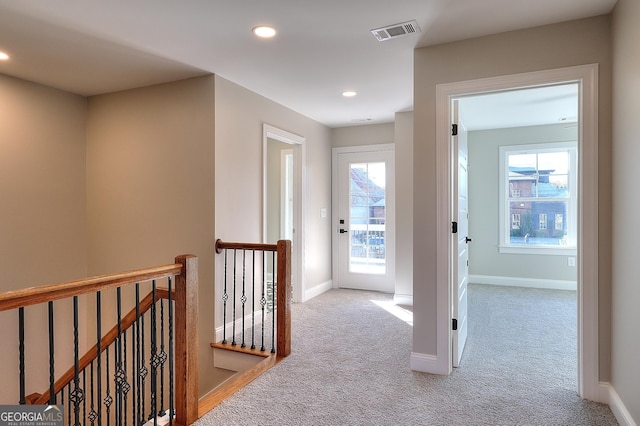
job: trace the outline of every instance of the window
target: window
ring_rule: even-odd
[[[514,229],[520,229],[520,214],[514,213],[516,214],[512,214],[512,223],[511,228]]]
[[[547,228],[547,215],[544,213],[540,213],[539,216],[539,229],[542,230],[546,230]]]
[[[563,143],[506,146],[500,147],[500,183],[502,187],[500,194],[500,252],[509,253],[567,254],[566,249],[576,250],[577,184],[577,142]],[[504,218],[511,218],[510,224]],[[549,218],[554,219],[550,225]]]
[[[558,230],[562,230],[564,221],[563,220],[563,215],[561,214],[556,214],[555,217],[555,229]]]

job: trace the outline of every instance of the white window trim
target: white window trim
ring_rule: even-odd
[[[499,149],[500,161],[499,175],[500,193],[499,201],[500,205],[499,214],[499,252],[506,254],[526,254],[576,256],[577,252],[577,220],[567,221],[569,242],[566,247],[554,246],[544,246],[540,245],[530,246],[513,245],[509,244],[509,238],[511,227],[511,217],[507,201],[509,197],[509,184],[506,172],[508,168],[507,157],[508,153],[531,151],[563,151],[570,150],[570,162],[569,187],[571,196],[568,202],[569,217],[577,218],[577,170],[577,142],[551,142],[538,144],[501,146]],[[548,200],[553,202],[553,197]]]

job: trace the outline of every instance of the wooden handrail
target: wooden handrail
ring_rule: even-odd
[[[223,248],[224,249],[249,250],[266,251],[277,251],[277,244],[250,243],[228,242],[224,242],[217,238],[215,245],[215,249],[218,254],[222,253]]]
[[[83,356],[78,360],[78,370],[82,371],[98,358],[98,346],[96,344]],[[100,347],[102,352],[108,349],[111,344],[115,342],[119,335],[118,325],[117,324],[102,337]],[[54,383],[54,390],[56,394],[66,386],[73,380],[75,368],[72,366]],[[127,330],[138,320],[137,310],[135,307],[121,319],[121,329],[123,333]],[[153,293],[151,292],[140,301],[138,309],[141,315],[147,312],[151,307],[153,303]],[[48,390],[42,394],[38,394],[37,399],[30,399],[30,403],[35,405],[48,403],[50,395],[50,391]],[[162,299],[168,299],[169,291],[165,288],[156,288],[156,301]],[[171,298],[175,297],[173,289]]]
[[[120,273],[105,275],[64,283],[41,286],[6,292],[0,295],[0,311],[9,310],[57,300],[103,290],[114,287],[118,287],[139,282],[148,281],[152,279],[160,279],[179,275],[182,271],[182,265],[177,263],[168,265]]]

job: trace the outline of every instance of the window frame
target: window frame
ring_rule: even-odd
[[[499,237],[499,253],[526,254],[563,255],[577,255],[577,242],[578,170],[578,145],[576,140],[567,142],[556,142],[520,145],[507,145],[499,147]],[[514,197],[510,195],[510,186],[508,168],[508,156],[516,154],[538,154],[548,152],[568,152],[570,159],[568,182],[569,197],[565,199],[567,203],[567,215],[566,219],[567,233],[567,246],[549,245],[519,245],[510,243],[510,233],[512,226],[512,215],[510,211],[510,202]],[[550,201],[559,200],[556,198],[549,198]],[[555,227],[555,215],[554,217],[554,229]]]

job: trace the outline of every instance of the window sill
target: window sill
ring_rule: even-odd
[[[576,256],[578,250],[574,247],[541,246],[499,246],[499,253],[504,254],[518,254],[541,255],[553,255]]]

